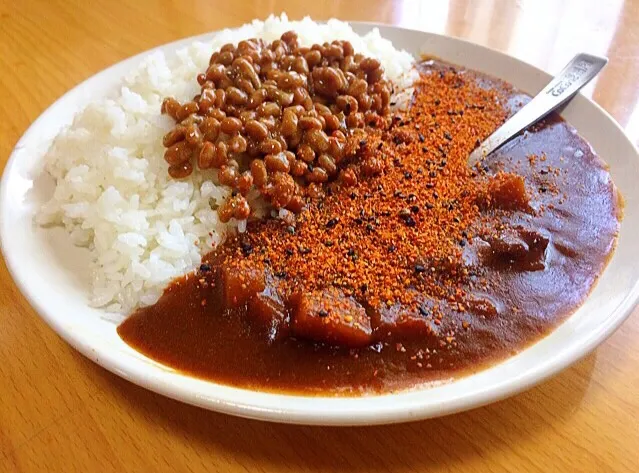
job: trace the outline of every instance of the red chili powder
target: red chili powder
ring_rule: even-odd
[[[467,164],[468,154],[504,120],[506,112],[498,99],[498,92],[480,87],[472,76],[447,68],[421,73],[410,110],[392,117],[384,130],[370,127],[356,171],[359,183],[351,187],[335,184],[325,197],[312,202],[292,226],[280,219],[270,219],[249,224],[249,231],[230,240],[222,250],[228,265],[270,267],[274,275],[291,291],[300,286],[307,290],[338,287],[346,294],[365,299],[372,305],[402,303],[409,304],[416,290],[439,298],[460,301],[460,283],[467,274],[461,262],[463,247],[470,238],[469,227],[480,218],[477,200],[485,192],[486,184]],[[374,177],[366,175],[379,171]]]

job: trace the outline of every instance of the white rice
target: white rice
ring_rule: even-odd
[[[63,225],[74,244],[87,247],[91,253],[93,278],[90,304],[115,312],[127,312],[138,306],[154,303],[170,280],[191,270],[200,263],[201,256],[223,240],[228,232],[245,228],[246,222],[221,223],[213,207],[222,203],[230,192],[228,187],[217,185],[216,171],[194,172],[189,179],[176,181],[169,178],[163,155],[162,136],[173,127],[173,121],[159,113],[163,97],[172,96],[181,101],[190,99],[200,91],[194,77],[206,68],[211,53],[223,45],[256,36],[271,42],[287,30],[296,30],[301,44],[306,45],[339,39],[349,40],[357,52],[378,58],[398,91],[411,86],[414,80],[413,57],[405,51],[398,51],[375,30],[363,37],[356,35],[347,23],[329,19],[328,24],[317,24],[308,18],[291,22],[284,15],[250,23],[234,30],[223,30],[208,43],[196,42],[169,57],[160,52],[152,53],[124,78],[120,89],[108,97],[94,101],[76,116],[72,125],[57,137],[45,157],[44,168],[56,181],[55,194],[42,208],[35,220],[42,225]]]

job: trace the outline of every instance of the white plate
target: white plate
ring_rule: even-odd
[[[86,356],[120,376],[154,391],[188,403],[231,414],[260,419],[293,423],[347,425],[401,422],[442,415],[486,404],[526,389],[563,369],[589,352],[608,337],[630,313],[639,295],[639,244],[639,180],[637,151],[614,120],[596,104],[579,94],[562,114],[609,164],[613,178],[625,198],[626,208],[617,250],[595,289],[584,305],[550,335],[514,357],[485,371],[444,385],[397,394],[356,398],[333,398],[281,395],[237,389],[185,376],[146,358],[123,343],[117,335],[115,325],[104,319],[101,311],[88,307],[86,300],[86,253],[67,243],[61,230],[44,230],[33,226],[32,219],[40,188],[30,177],[30,172],[61,127],[69,123],[80,107],[117,84],[123,75],[141,59],[139,55],[108,68],[67,93],[42,114],[19,141],[5,169],[0,190],[0,236],[5,260],[18,287],[44,320],[69,343]],[[504,54],[457,39],[394,27],[380,26],[382,35],[415,55],[426,53],[499,77],[526,91],[536,92],[549,81],[550,75]],[[171,53],[196,39],[205,40],[209,34],[159,47],[166,53]],[[375,25],[353,24],[357,32],[364,33]]]

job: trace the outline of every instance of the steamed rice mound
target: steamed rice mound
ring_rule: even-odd
[[[363,37],[356,35],[347,23],[331,20],[326,24],[318,24],[308,19],[291,22],[283,15],[220,32],[207,42],[196,42],[169,57],[160,52],[151,53],[123,80],[120,88],[111,92],[106,98],[98,98],[76,116],[72,125],[57,137],[44,158],[44,171],[54,178],[56,184],[53,196],[42,208],[36,218],[37,223],[43,225],[63,225],[75,245],[87,247],[91,253],[92,273],[90,304],[115,312],[126,313],[138,306],[154,303],[170,280],[191,270],[200,263],[201,257],[222,241],[228,233],[244,226],[245,222],[220,223],[216,210],[228,197],[231,189],[217,184],[217,170],[196,171],[186,179],[175,181],[168,176],[161,137],[175,125],[171,119],[159,113],[162,100],[168,95],[186,101],[200,92],[195,76],[207,67],[211,53],[226,44],[257,36],[271,42],[290,29],[298,32],[300,44],[308,46],[338,39],[349,40],[357,52],[378,58],[397,91],[410,87],[416,76],[411,54],[397,50],[375,30]],[[249,195],[251,206],[260,217],[267,211],[256,195]]]

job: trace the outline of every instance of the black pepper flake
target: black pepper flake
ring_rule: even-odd
[[[287,278],[287,273],[284,271],[279,271],[274,273],[274,275],[278,278],[283,279]]]
[[[368,285],[364,283],[360,287],[361,292],[366,292],[368,289]]]
[[[210,265],[205,263],[206,264],[201,264],[199,269],[203,272],[207,272],[211,271],[211,267]]]
[[[240,246],[243,254],[246,258],[247,257],[253,252],[253,248],[251,244],[247,242],[241,242]]]
[[[407,170],[404,174],[404,178],[408,180],[412,178],[412,173],[408,171]]]
[[[410,216],[404,219],[404,221],[405,225],[411,228],[416,226],[416,222],[412,216]]]
[[[421,149],[423,153],[427,153],[428,151],[427,147],[423,146],[425,147],[422,147]]]
[[[539,189],[540,192],[545,193],[547,190],[548,189],[544,186],[540,186]]]
[[[426,184],[426,188],[431,189],[435,187],[435,184],[431,182],[427,183]]]
[[[310,163],[308,163],[307,167],[309,172],[312,172],[314,168],[314,166]]]
[[[302,247],[298,250],[301,255],[305,255],[311,253],[311,250],[308,248]]]
[[[350,196],[349,196],[351,200],[352,200],[356,199],[357,195],[356,193],[352,192],[351,192]]]
[[[389,253],[393,253],[396,249],[396,246],[392,244],[390,245],[389,245],[387,249]]]
[[[453,219],[454,222],[457,223],[461,223],[461,221],[459,217],[455,216]]]
[[[269,265],[271,265],[271,260],[268,258],[266,258],[263,260],[264,264]]]
[[[417,199],[416,195],[411,193],[411,194],[408,195],[407,200],[410,203],[412,203],[416,201]]]
[[[360,217],[356,218],[355,217],[355,222],[359,225],[361,225],[363,222],[362,218],[358,218]]]
[[[429,177],[432,178],[436,178],[437,176],[437,172],[434,170],[429,172]]]
[[[285,252],[287,256],[291,256],[295,253],[294,252],[291,248],[287,248],[286,247]]]
[[[396,145],[400,145],[402,143],[402,139],[398,136],[394,136],[393,139],[394,144]]]
[[[372,232],[374,229],[373,225],[369,223],[366,226],[366,230],[370,232]]]
[[[424,273],[426,270],[424,266],[420,264],[416,264],[414,267],[414,271],[418,274]]]
[[[332,247],[334,244],[335,243],[331,240],[326,240],[324,243],[324,245],[328,247]]]
[[[419,141],[422,143],[425,141],[425,138],[423,134],[419,133],[418,136]]]
[[[319,317],[324,318],[328,316],[328,312],[326,310],[322,309],[318,312]]]
[[[419,213],[419,209],[420,210],[418,206],[416,205],[412,205],[410,211],[411,209],[411,212],[415,214]]]
[[[325,224],[326,228],[334,228],[337,224],[339,222],[339,218],[332,218]]]
[[[367,141],[363,139],[359,142],[360,147],[365,147],[367,143]]]
[[[352,248],[350,248],[347,253],[347,256],[351,257],[355,255],[355,250]]]
[[[286,230],[289,234],[294,235],[295,233],[295,227],[291,226],[287,226]]]
[[[445,139],[450,140],[448,141],[452,140],[452,135],[447,131],[445,131],[444,134]]]
[[[401,161],[397,158],[396,157],[393,161],[393,165],[396,167],[400,168],[404,166],[402,165]]]
[[[447,161],[448,160],[444,159],[440,162],[439,166],[440,164],[440,167],[445,167],[447,165]]]
[[[478,139],[476,139],[475,143],[475,147],[478,147],[481,143],[482,142]]]
[[[383,142],[380,142],[377,147],[377,150],[381,150],[383,146]]]
[[[468,242],[464,239],[460,240],[459,244],[461,247],[465,247],[467,243]]]
[[[231,197],[236,197],[238,195],[238,191],[237,190],[233,190],[231,194],[233,196]]]
[[[433,192],[433,197],[434,199],[438,199],[439,197],[438,193],[437,192]]]
[[[427,309],[422,306],[420,306],[419,305],[418,310],[420,314],[421,315],[425,317],[429,315],[429,313]]]
[[[394,196],[394,197],[402,199],[405,197],[403,193],[400,191],[395,191]]]
[[[439,98],[436,98],[434,101],[434,103],[436,106],[440,105],[441,102]]]
[[[540,174],[545,175],[549,173],[550,172],[546,169],[541,169],[539,172]]]

